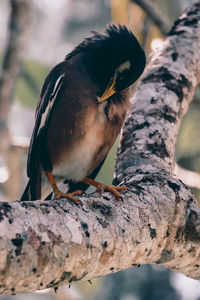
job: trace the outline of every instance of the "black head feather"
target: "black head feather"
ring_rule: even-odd
[[[130,68],[126,69],[120,73],[120,71],[116,79],[116,90],[121,90],[127,87],[137,80],[143,71],[146,61],[144,52],[140,46],[139,43],[133,34],[126,26],[118,25],[109,25],[103,34],[96,32],[92,32],[92,36],[85,39],[70,53],[66,56],[66,60],[78,55],[82,57],[82,62],[87,67],[93,78],[102,88],[103,91],[110,80],[110,79],[115,73],[118,67],[127,61],[130,62]]]

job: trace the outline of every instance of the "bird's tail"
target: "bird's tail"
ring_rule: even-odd
[[[31,200],[30,185],[30,179],[29,179],[24,191],[21,197],[20,201],[27,201]]]

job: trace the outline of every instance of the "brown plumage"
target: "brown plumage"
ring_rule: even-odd
[[[104,34],[94,33],[92,37],[86,39],[69,54],[63,62],[59,64],[50,72],[45,81],[42,89],[36,112],[36,120],[29,151],[27,172],[30,179],[21,200],[45,199],[51,193],[53,188],[56,197],[64,196],[77,202],[73,195],[62,195],[55,186],[64,181],[69,184],[69,192],[74,191],[78,188],[85,189],[88,182],[93,183],[84,178],[89,177],[94,179],[110,149],[116,139],[124,121],[129,104],[130,94],[129,86],[139,77],[145,67],[145,56],[136,39],[130,31],[124,26],[117,26],[111,25]],[[102,186],[95,183],[97,187],[101,190]],[[116,191],[116,197],[120,197]]]

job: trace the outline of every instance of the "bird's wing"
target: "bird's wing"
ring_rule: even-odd
[[[52,107],[56,100],[56,96],[62,84],[64,76],[64,62],[58,65],[54,68],[52,70],[47,77],[44,83],[41,91],[40,96],[36,110],[35,119],[35,125],[32,136],[30,144],[28,157],[27,164],[27,174],[30,179],[30,189],[31,199],[35,199],[40,196],[41,190],[41,169],[40,171],[41,164],[41,160],[43,144],[45,139],[45,135],[47,130],[48,121],[51,111]]]

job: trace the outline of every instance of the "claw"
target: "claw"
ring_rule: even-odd
[[[82,193],[82,191],[79,191],[79,190],[72,193],[65,193],[61,192],[58,188],[58,190],[54,192],[55,196],[56,199],[65,198],[66,198],[72,201],[76,204],[80,204],[82,202],[77,198],[73,196],[75,195],[81,195]]]
[[[117,200],[121,200],[122,198],[122,197],[118,191],[122,190],[126,190],[127,187],[125,186],[113,187],[105,185],[94,180],[90,178],[86,178],[82,181],[89,185],[91,185],[95,187],[96,187],[96,191],[102,193],[104,191],[108,191],[112,193],[115,197]]]
[[[76,204],[80,204],[82,202],[77,198],[73,196],[82,195],[83,191],[79,190],[76,191],[72,193],[64,193],[60,191],[56,183],[51,171],[45,171],[45,175],[46,175],[48,180],[51,185],[56,199],[65,198],[66,198],[72,201]]]

